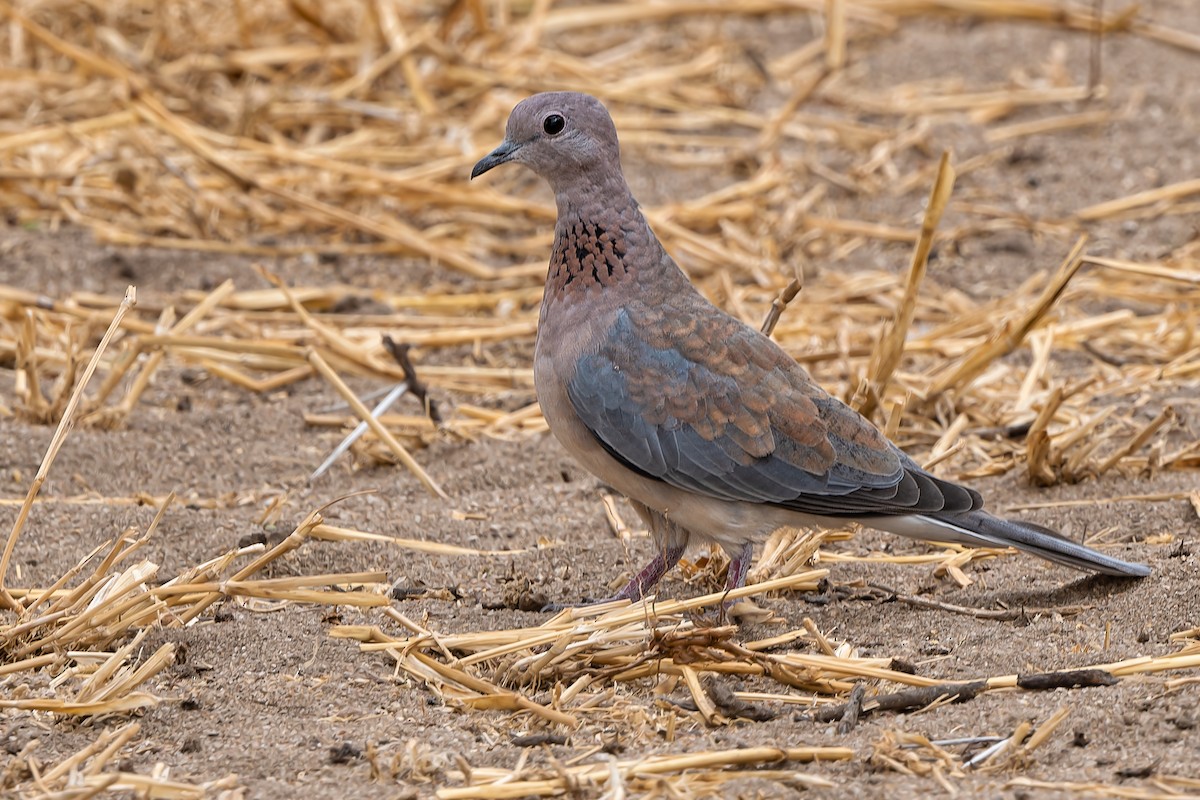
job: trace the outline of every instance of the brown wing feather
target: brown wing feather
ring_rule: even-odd
[[[818,387],[801,367],[767,337],[709,306],[701,297],[685,292],[655,306],[637,301],[627,304],[595,352],[580,359],[567,391],[579,416],[608,451],[638,472],[686,489],[727,499],[776,504],[820,514],[893,514],[973,508],[978,496],[924,474],[868,421]]]

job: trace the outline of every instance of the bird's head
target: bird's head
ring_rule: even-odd
[[[510,162],[523,164],[548,181],[556,191],[571,181],[585,175],[611,170],[619,171],[619,151],[616,129],[606,108],[595,97],[575,92],[553,92],[534,95],[522,101],[514,108],[509,117],[504,141],[474,166],[470,177],[475,178],[497,166]]]

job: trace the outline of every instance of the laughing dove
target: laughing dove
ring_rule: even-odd
[[[573,92],[537,94],[519,103],[511,113],[503,142],[473,167],[472,179],[508,161],[526,165],[549,183],[556,196],[557,222],[538,328],[534,370],[536,391],[544,416],[557,439],[588,470],[626,496],[651,530],[659,553],[614,597],[638,600],[677,562],[689,544],[715,541],[731,556],[727,587],[743,586],[754,543],[782,527],[841,527],[848,522],[917,539],[987,547],[1014,547],[1074,568],[1111,575],[1141,577],[1150,569],[1107,556],[1033,524],[996,518],[983,510],[979,493],[928,474],[862,416],[820,388],[797,362],[766,336],[710,304],[689,281],[650,229],[622,174],[615,125],[598,99]]]

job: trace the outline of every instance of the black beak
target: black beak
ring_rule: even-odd
[[[521,145],[506,140],[476,164],[471,171],[471,180],[497,166],[511,161],[514,155]]]

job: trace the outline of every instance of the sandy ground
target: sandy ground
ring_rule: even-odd
[[[425,557],[383,546],[314,544],[275,564],[270,575],[379,569],[403,586],[453,587],[459,598],[396,601],[404,614],[442,632],[534,625],[539,615],[510,608],[514,584],[561,600],[597,595],[651,554],[648,540],[635,540],[629,554],[609,532],[600,501],[602,490],[548,435],[521,441],[438,441],[418,456],[451,495],[451,504],[431,499],[402,469],[340,465],[311,489],[304,480],[341,434],[305,427],[301,413],[335,402],[326,385],[312,380],[271,396],[254,396],[168,363],[126,430],[75,430],[61,454],[18,551],[11,584],[44,586],[99,542],[128,526],[145,527],[151,508],[53,502],[89,491],[109,498],[174,491],[181,496],[146,555],[168,576],[263,530],[255,522],[268,496],[289,493],[279,530],[288,530],[310,510],[348,492],[378,490],[331,507],[329,521],[351,527],[483,548],[532,547],[541,536],[560,545],[512,558]],[[457,753],[473,766],[514,767],[523,751],[509,741],[531,724],[503,712],[466,712],[391,674],[391,661],[326,635],[331,624],[379,621],[359,612],[292,605],[267,613],[227,602],[194,628],[154,632],[152,640],[178,643],[178,663],[150,689],[165,700],[142,716],[143,740],[123,766],[138,772],[166,763],[174,777],[203,782],[235,771],[252,797],[423,796],[448,783]],[[1174,651],[1169,634],[1200,624],[1195,513],[1186,502],[1113,503],[1102,497],[1193,489],[1196,474],[1120,475],[1072,486],[1036,490],[1018,472],[975,483],[995,510],[1030,501],[1094,498],[1095,503],[1029,515],[1076,536],[1115,524],[1120,531],[1114,553],[1151,564],[1155,574],[1140,583],[1091,578],[1024,557],[1004,557],[972,567],[969,588],[933,577],[928,566],[836,565],[821,596],[760,599],[794,627],[805,617],[869,654],[904,659],[926,675],[953,680],[1076,667]],[[678,717],[674,741],[634,738],[613,723],[586,723],[563,744],[527,752],[530,765],[568,759],[604,739],[624,756],[750,746],[846,744],[857,752],[853,761],[802,768],[834,782],[836,789],[809,791],[812,797],[913,797],[942,791],[936,782],[872,764],[872,752],[890,731],[920,732],[932,739],[1010,733],[1021,721],[1041,722],[1066,705],[1071,713],[1061,728],[1021,768],[955,779],[957,787],[978,796],[1043,796],[1045,792],[1005,786],[1016,775],[1047,781],[1091,781],[1145,788],[1156,774],[1200,776],[1200,686],[1169,691],[1159,675],[1076,691],[998,693],[920,714],[870,716],[846,736],[782,709],[776,719],[708,729],[691,713],[658,709],[647,686],[618,688],[632,705]],[[1105,43],[1105,74],[1118,103],[1135,102],[1133,115],[1100,129],[1034,138],[1022,158],[972,174],[960,192],[1041,218],[1057,218],[1081,206],[1200,173],[1200,62],[1190,55],[1133,37]],[[75,290],[118,292],[132,281],[147,303],[182,289],[211,287],[230,275],[246,286],[259,285],[246,260],[103,248],[79,231],[40,232],[0,230],[0,281],[56,295]],[[1021,25],[918,22],[865,54],[848,78],[862,85],[955,74],[968,86],[999,81],[1021,54],[1066,47],[1068,64],[1086,65],[1087,38],[1062,31]],[[973,243],[935,264],[930,277],[988,297],[1061,257],[1063,243],[1008,236]],[[328,264],[298,260],[273,265],[295,283],[343,282],[420,288],[447,277],[420,265],[387,259],[345,259]],[[1098,252],[1149,258],[1198,234],[1195,216],[1096,225]],[[0,422],[0,473],[5,497],[21,498],[53,431],[7,418]],[[38,736],[45,755],[69,752],[91,740],[105,720],[78,722],[0,716],[0,749],[12,754]],[[1077,615],[1044,614],[1000,622],[906,605],[860,589],[864,581],[976,608],[1087,606]],[[703,191],[721,180],[655,165],[639,172],[636,188],[647,203]],[[933,138],[965,159],[980,148],[980,131],[965,123],[939,129]],[[868,533],[835,547],[850,552],[922,552],[924,546]],[[875,245],[854,255],[859,266],[906,263],[906,247]],[[362,753],[370,746],[397,763],[398,776],[376,782]],[[795,790],[753,779],[728,787],[741,796],[770,796]],[[859,218],[902,215],[892,198],[864,203]],[[1197,430],[1195,398],[1172,398],[1185,422]],[[674,598],[699,592],[673,573],[663,591]],[[1180,2],[1181,26],[1200,31],[1200,11]],[[745,639],[779,633],[780,627],[746,625]],[[0,525],[10,526],[16,507],[0,507]],[[813,35],[805,28],[776,29],[770,35]],[[436,356],[452,362],[469,354],[450,350]],[[1153,546],[1143,540],[1163,533],[1172,541]],[[532,398],[525,394],[504,399],[514,408]],[[455,520],[451,508],[485,517]],[[0,372],[9,393],[12,372]]]

